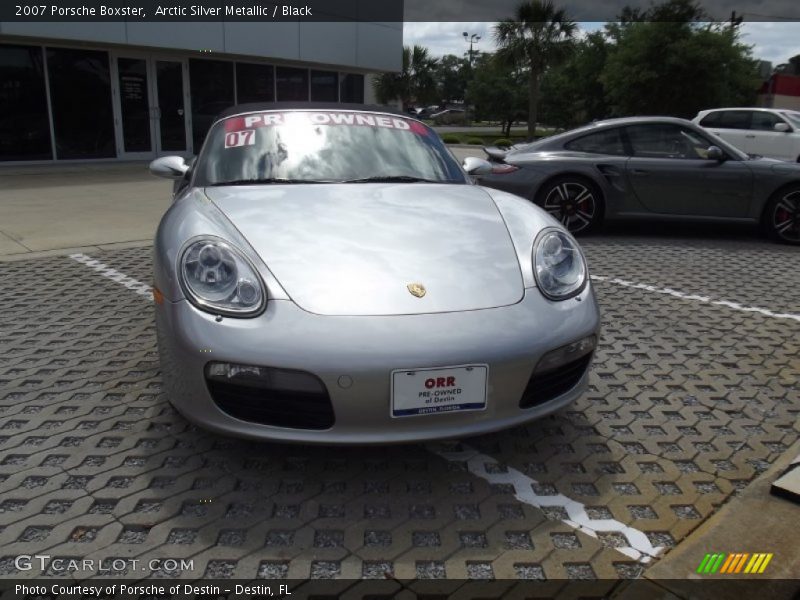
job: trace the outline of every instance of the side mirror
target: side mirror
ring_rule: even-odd
[[[470,175],[484,175],[492,173],[492,167],[491,163],[484,159],[476,157],[466,157],[462,165],[463,169]]]
[[[712,145],[708,147],[707,152],[707,157],[709,160],[713,160],[721,162],[725,160],[726,157],[723,151],[717,146]]]
[[[183,158],[179,156],[166,156],[156,159],[151,162],[149,167],[150,171],[153,175],[170,179],[181,179],[189,169],[189,165],[187,165]]]
[[[774,124],[774,130],[778,132],[789,132],[791,129],[789,125],[787,123],[783,122],[779,122]]]

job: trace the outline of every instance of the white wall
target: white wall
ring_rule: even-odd
[[[399,71],[402,63],[402,23],[322,22],[292,22],[272,23],[227,21],[223,22],[115,22],[111,23],[99,22],[4,22],[0,23],[0,34],[45,39],[106,43],[197,51],[202,49],[214,52],[326,64],[376,71]]]

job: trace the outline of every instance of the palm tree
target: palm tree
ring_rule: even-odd
[[[529,97],[528,134],[532,138],[535,134],[541,79],[547,68],[564,60],[572,49],[577,27],[575,23],[569,19],[563,9],[557,9],[550,0],[530,0],[517,6],[514,18],[503,20],[494,27],[494,38],[498,47],[497,56],[506,63],[523,67],[528,71]]]
[[[401,73],[385,73],[375,79],[373,85],[378,102],[385,104],[399,98],[402,102],[405,111],[411,102],[427,103],[436,100],[436,88],[435,71],[438,60],[430,56],[427,48],[415,44],[413,48],[407,46],[403,47],[402,68]]]

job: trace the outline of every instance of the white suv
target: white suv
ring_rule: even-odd
[[[752,108],[721,108],[699,112],[693,121],[729,142],[746,153],[795,162],[800,162],[800,112],[782,109]]]

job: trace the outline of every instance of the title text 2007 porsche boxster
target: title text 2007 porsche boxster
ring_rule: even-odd
[[[326,443],[387,443],[470,435],[516,425],[559,409],[581,393],[597,339],[599,317],[583,254],[569,233],[545,212],[519,197],[475,185],[468,174],[490,170],[488,162],[469,158],[461,168],[432,129],[407,116],[345,104],[235,106],[214,123],[191,169],[179,156],[154,160],[151,171],[178,180],[174,202],[159,224],[154,252],[156,319],[165,390],[174,406],[190,420],[217,432],[250,438]]]

